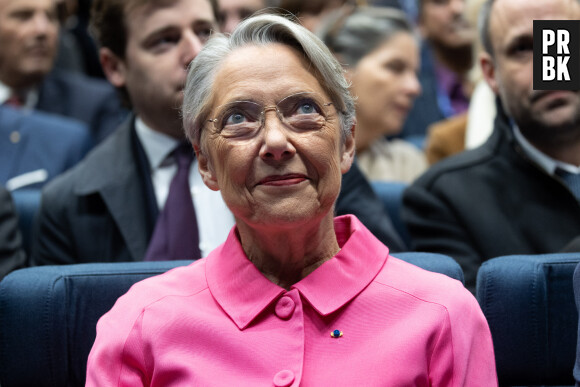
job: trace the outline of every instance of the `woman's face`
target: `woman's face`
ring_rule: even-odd
[[[339,118],[334,105],[324,106],[330,99],[311,70],[295,50],[279,43],[265,46],[250,46],[236,50],[220,65],[213,87],[210,119],[220,117],[216,122],[209,122],[202,128],[201,147],[195,146],[201,173],[205,183],[212,189],[221,191],[225,201],[237,220],[253,226],[281,227],[294,226],[332,215],[332,208],[340,189],[341,177],[350,167],[354,152],[354,141],[351,136],[344,144],[341,140]],[[282,122],[275,110],[268,108],[278,104],[290,123],[294,115],[315,113],[319,110],[321,119],[298,129]],[[243,129],[246,122],[259,122],[258,114],[248,112],[260,111],[265,106],[264,125],[251,134]],[[296,99],[284,97],[307,92]],[[234,111],[226,107],[236,105]],[[234,101],[251,101],[241,104]],[[289,100],[297,101],[288,105]],[[314,110],[314,104],[320,105]]]
[[[407,33],[398,33],[389,40],[361,59],[351,73],[352,93],[357,99],[357,119],[361,130],[372,130],[383,135],[393,135],[399,133],[415,98],[419,95],[421,89],[417,76],[420,61],[417,42],[413,36]]]

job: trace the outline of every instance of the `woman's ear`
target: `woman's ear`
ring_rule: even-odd
[[[201,175],[203,181],[208,188],[215,191],[219,191],[219,185],[213,168],[209,159],[205,153],[198,144],[194,144],[193,146],[196,157],[198,161],[198,169]]]
[[[344,175],[350,169],[352,164],[354,160],[355,152],[355,138],[356,120],[355,118],[353,124],[350,130],[350,134],[345,140],[342,151],[341,162],[341,171]]]

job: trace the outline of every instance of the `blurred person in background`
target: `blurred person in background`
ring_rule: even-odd
[[[288,12],[297,17],[301,24],[312,32],[317,32],[317,30],[324,18],[334,11],[335,11],[343,7],[352,8],[356,6],[360,1],[361,5],[365,5],[367,1],[344,0],[280,0],[279,8],[282,13]]]
[[[218,16],[219,18],[220,31],[224,33],[231,33],[240,22],[260,10],[270,7],[275,7],[279,1],[276,0],[218,0],[219,12]]]
[[[402,215],[411,236],[413,250],[434,252],[448,255],[455,259],[463,269],[466,285],[470,290],[475,291],[477,272],[482,263],[494,257],[516,254],[544,254],[558,252],[569,248],[571,242],[580,235],[580,90],[533,90],[533,20],[580,20],[580,3],[576,0],[488,0],[482,7],[480,29],[483,50],[480,61],[485,80],[496,95],[497,114],[492,135],[482,146],[448,158],[434,165],[404,192]]]
[[[428,129],[428,135],[425,148],[425,153],[430,164],[433,164],[443,159],[466,149],[472,149],[484,143],[492,132],[496,113],[495,104],[495,95],[483,77],[479,60],[480,55],[483,50],[480,38],[475,38],[473,50],[473,65],[467,76],[474,88],[470,98],[468,110],[430,125]],[[465,14],[467,20],[474,29],[477,25],[480,8],[486,0],[466,0]]]
[[[395,8],[402,9],[402,4],[397,0],[279,0],[279,7],[282,14],[289,12],[293,15],[297,16],[300,23],[311,31],[317,33],[319,28],[323,23],[325,18],[341,8],[345,11],[350,11],[359,6],[371,6]]]
[[[11,191],[19,189],[39,189],[52,179],[80,162],[92,146],[92,139],[88,127],[82,122],[69,118],[37,111],[27,111],[6,105],[0,105],[0,183]]]
[[[421,66],[419,76],[422,92],[415,102],[404,125],[400,136],[414,142],[418,147],[423,148],[428,126],[434,123],[461,113],[467,110],[472,87],[467,75],[472,66],[472,46],[475,35],[475,29],[468,22],[465,17],[465,0],[419,0],[417,24],[422,38],[421,49]]]
[[[55,0],[57,7],[57,15],[60,23],[59,34],[59,40],[57,54],[55,59],[54,68],[64,70],[71,72],[85,73],[85,66],[81,48],[76,39],[69,29],[69,25],[75,22],[77,10],[77,0]]]
[[[339,12],[327,21],[319,31],[323,40],[345,68],[347,78],[351,84],[351,91],[356,101],[357,130],[355,136],[358,165],[368,179],[372,181],[390,181],[411,182],[426,169],[427,163],[424,154],[415,146],[401,139],[386,139],[399,133],[415,98],[420,94],[421,88],[416,75],[419,68],[419,55],[418,42],[411,25],[403,12],[392,8],[360,7],[352,12]]]
[[[105,78],[101,66],[98,53],[98,49],[91,32],[89,30],[90,12],[92,0],[57,0],[61,25],[61,39],[57,61],[55,66],[69,68],[75,71],[81,72],[91,77],[100,78]]]
[[[7,103],[15,107],[33,109],[73,118],[86,123],[89,127],[95,143],[100,142],[113,131],[126,114],[113,88],[106,81],[89,78],[80,74],[53,69],[58,46],[59,24],[55,0],[0,0],[0,77],[0,104]]]
[[[93,150],[80,164],[45,187],[39,212],[37,239],[33,242],[32,261],[34,265],[178,259],[196,259],[206,254],[223,241],[234,221],[221,196],[204,185],[197,171],[197,162],[183,130],[180,111],[188,66],[217,27],[215,0],[94,0],[92,22],[100,48],[101,63],[107,77],[132,107],[132,112],[113,134]],[[184,236],[179,230],[197,228]]]

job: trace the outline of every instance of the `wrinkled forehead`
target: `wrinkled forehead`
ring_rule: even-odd
[[[237,100],[252,100],[264,104],[274,104],[289,95],[302,92],[313,92],[325,99],[329,98],[327,93],[319,81],[320,77],[313,67],[300,51],[287,45],[276,43],[265,45],[250,45],[233,50],[222,62],[216,74],[212,88],[211,106],[216,107]]]

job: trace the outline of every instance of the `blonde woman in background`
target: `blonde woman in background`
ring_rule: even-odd
[[[418,42],[411,25],[403,12],[390,8],[359,7],[347,15],[343,14],[330,19],[325,27],[320,30],[321,37],[345,68],[347,77],[351,83],[351,91],[356,99],[356,148],[359,166],[370,181],[388,181],[411,182],[428,167],[424,154],[412,144],[401,139],[387,139],[399,133],[410,109],[422,89],[416,76],[420,63]]]

